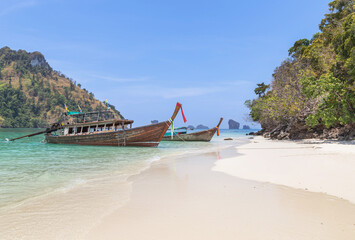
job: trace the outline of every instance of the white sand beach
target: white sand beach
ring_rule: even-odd
[[[261,137],[257,137],[248,144],[237,147],[237,151],[242,155],[235,157],[222,159],[215,164],[212,170],[223,172],[240,178],[283,185],[315,192],[320,192],[324,193],[348,200],[355,204],[355,146],[354,142],[348,142],[305,140],[296,142],[286,141],[269,140]]]
[[[355,162],[354,145],[334,143],[318,143],[282,142],[263,139],[258,137],[244,145],[203,154],[189,155],[177,158],[164,159],[153,163],[150,169],[132,178],[132,193],[127,204],[102,219],[101,223],[91,230],[85,239],[256,239],[265,240],[286,239],[355,240],[355,189],[351,187],[355,185]]]

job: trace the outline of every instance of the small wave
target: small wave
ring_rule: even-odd
[[[76,187],[84,184],[87,183],[87,180],[79,178],[77,179],[75,179],[71,181],[65,186],[60,188],[59,191],[63,192],[64,193],[65,193],[75,188]]]
[[[161,158],[158,156],[154,156],[147,161],[151,163],[154,162],[159,161]]]

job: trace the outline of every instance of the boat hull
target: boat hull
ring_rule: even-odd
[[[173,136],[173,139],[171,139],[171,136],[164,136],[162,139],[162,141],[200,141],[207,142],[211,141],[212,137],[213,137],[217,130],[217,128],[213,128],[207,130],[191,133],[176,135]]]
[[[108,146],[119,146],[117,147],[126,146],[153,147],[157,147],[165,133],[171,124],[168,120],[164,122],[158,123],[140,127],[123,130],[106,132],[98,132],[83,134],[70,135],[56,136],[50,135],[46,135],[46,139],[47,143],[60,144],[72,144],[85,145]]]

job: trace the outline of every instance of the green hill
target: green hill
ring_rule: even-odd
[[[272,85],[259,84],[255,91],[259,98],[245,102],[251,109],[250,115],[253,120],[260,122],[264,134],[273,138],[283,139],[294,138],[311,138],[315,137],[328,138],[352,139],[355,134],[355,55],[355,0],[336,0],[329,3],[329,11],[319,25],[320,32],[315,34],[311,39],[300,39],[289,50],[289,58],[274,70]]]
[[[52,69],[46,61],[43,55],[38,52],[27,52],[23,50],[14,51],[8,47],[0,48],[0,127],[44,127],[58,119],[61,114],[65,112],[64,103],[72,111],[78,111],[78,105],[84,111],[93,111],[107,109],[104,103],[94,98],[94,94],[85,89],[81,89],[81,85],[59,72]],[[115,112],[116,117],[123,118],[121,114],[110,104],[111,109]]]

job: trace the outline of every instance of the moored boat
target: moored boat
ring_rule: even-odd
[[[11,141],[25,137],[29,137],[45,133],[45,138],[47,143],[60,144],[96,145],[99,146],[131,146],[154,147],[158,146],[162,138],[181,108],[181,104],[177,103],[173,114],[169,121],[166,121],[139,127],[133,128],[132,127],[133,120],[120,119],[111,117],[114,115],[110,111],[82,113],[66,114],[66,120],[54,124],[49,128],[44,131],[9,140]]]
[[[68,122],[63,127],[59,136],[52,133],[46,134],[46,140],[48,143],[63,144],[96,145],[107,146],[134,146],[157,147],[165,133],[171,124],[171,121],[165,121],[140,127],[132,128],[133,120],[112,119],[101,121],[80,122],[82,123],[72,122]],[[172,122],[174,120],[181,107],[181,103],[177,103],[175,110],[171,118]],[[96,113],[90,113],[91,118],[97,114],[97,119],[100,119],[100,112]],[[80,119],[80,114],[75,115]],[[88,116],[87,112],[85,116]]]
[[[190,133],[183,134],[173,135],[173,137],[167,135],[162,138],[162,141],[201,141],[206,142],[210,141],[217,131],[219,131],[219,127],[223,120],[223,118],[220,118],[220,120],[217,126],[213,128],[206,130]]]

